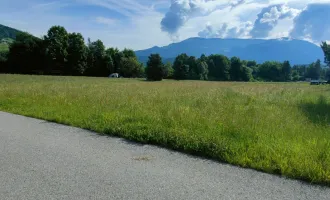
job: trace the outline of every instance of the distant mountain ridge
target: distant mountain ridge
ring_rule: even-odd
[[[0,24],[0,40],[7,38],[13,39],[14,40],[16,39],[16,35],[21,32],[23,32],[16,29],[6,26]]]
[[[16,39],[16,35],[23,31],[20,31],[16,29],[2,25],[0,23],[0,52],[5,52],[9,50],[9,45]]]
[[[136,54],[139,58],[141,62],[146,62],[146,61],[151,53],[159,53],[165,61],[173,61],[178,54],[185,53],[191,56],[199,57],[203,54],[207,55],[214,54],[221,54],[230,57],[236,56],[245,60],[254,60],[260,63],[267,61],[278,61],[282,62],[286,60],[289,60],[291,64],[308,64],[314,62],[318,59],[323,60],[323,52],[320,47],[307,41],[287,38],[273,39],[265,40],[267,39],[228,39],[212,38],[208,39],[195,37],[196,38],[190,38],[180,42],[171,44],[167,46],[161,47],[156,46],[149,49],[136,51]]]

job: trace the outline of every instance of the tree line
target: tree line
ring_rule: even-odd
[[[133,50],[127,49],[121,51],[116,48],[106,48],[101,40],[91,41],[88,39],[87,45],[81,33],[68,33],[64,27],[58,26],[53,26],[48,30],[47,34],[40,39],[28,33],[18,33],[15,41],[9,46],[9,52],[0,52],[0,72],[7,73],[30,74],[40,74],[51,75],[56,74],[61,75],[82,76],[80,75],[88,76],[105,77],[112,73],[116,72],[121,74],[125,77],[142,77],[144,74],[144,66],[138,60]]]
[[[0,72],[4,73],[60,75],[106,77],[113,73],[118,73],[122,76],[132,78],[141,77],[145,77],[149,80],[162,80],[163,78],[181,80],[204,80],[227,81],[272,81],[276,82],[291,81],[302,81],[307,78],[316,79],[330,79],[330,69],[322,66],[322,62],[318,60],[308,65],[299,65],[291,66],[290,61],[279,62],[273,61],[269,61],[259,64],[254,61],[241,60],[240,58],[236,57],[229,58],[223,55],[214,54],[208,56],[202,55],[198,58],[188,55],[184,53],[177,56],[173,63],[163,63],[161,56],[158,54],[151,54],[146,65],[140,63],[134,51],[130,49],[125,49],[121,51],[116,48],[106,48],[101,40],[92,41],[88,39],[87,45],[81,33],[68,33],[64,27],[58,26],[53,26],[48,30],[47,34],[40,39],[28,33],[21,33],[17,34],[16,39],[10,46],[8,52],[0,52]],[[330,67],[330,46],[325,41],[321,45],[325,55],[325,63]]]

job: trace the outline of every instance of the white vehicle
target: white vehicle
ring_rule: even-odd
[[[109,77],[110,78],[119,78],[120,77],[118,73],[112,73],[114,74],[110,74]]]

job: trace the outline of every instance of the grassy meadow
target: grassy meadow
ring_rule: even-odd
[[[0,110],[43,119],[95,131],[101,133],[116,136],[143,143],[155,144],[197,155],[203,156],[236,165],[255,169],[270,173],[280,174],[292,178],[300,179],[315,183],[330,185],[330,86],[311,86],[307,83],[245,83],[223,82],[177,81],[147,82],[142,80],[75,77],[28,76],[16,75],[0,75]]]

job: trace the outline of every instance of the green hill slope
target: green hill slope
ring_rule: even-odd
[[[2,38],[4,39],[0,39],[0,52],[7,51],[9,50],[9,46],[14,40],[10,38]]]
[[[17,34],[21,32],[23,32],[16,29],[5,26],[0,24],[0,40],[1,40],[6,38],[15,39]]]
[[[11,43],[16,39],[16,35],[23,31],[20,31],[16,29],[6,26],[0,24],[0,52],[8,51],[10,43]]]
[[[0,52],[7,51],[8,51],[8,47],[9,49],[8,44],[4,43],[0,43]]]

